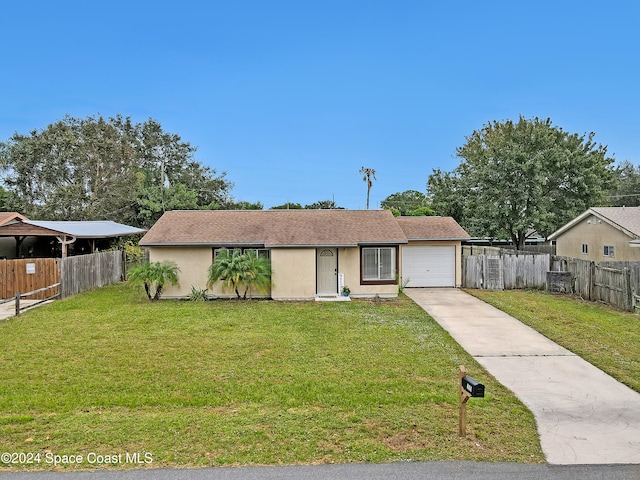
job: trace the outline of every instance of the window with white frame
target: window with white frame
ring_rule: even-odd
[[[362,281],[395,281],[396,267],[396,247],[363,247],[361,255],[362,265]]]
[[[604,252],[603,252],[605,257],[614,257],[615,255],[615,251],[614,246],[609,246],[605,245],[604,248]]]
[[[253,252],[257,258],[263,258],[270,259],[270,250],[268,249],[252,248],[245,248],[242,253]]]
[[[588,254],[588,244],[584,244],[583,242],[582,247],[582,254]]]
[[[243,248],[235,247],[229,248],[224,247],[220,248],[213,248],[214,260],[217,254],[217,253],[224,250],[229,252],[230,256],[236,249],[239,250],[243,253],[252,252],[259,258],[263,258],[270,259],[270,250],[262,248]]]

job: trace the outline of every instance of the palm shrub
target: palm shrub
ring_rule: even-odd
[[[249,250],[243,254],[239,248],[232,251],[225,249],[221,249],[216,253],[216,257],[209,269],[208,287],[210,287],[220,281],[224,291],[230,290],[235,292],[238,298],[246,299],[248,292],[253,288],[264,293],[268,292],[271,285],[271,275],[272,271],[269,259],[256,256],[255,252]],[[240,292],[244,287],[244,291],[241,296]]]
[[[178,277],[179,267],[173,261],[164,261],[162,262],[149,262],[139,265],[134,266],[130,269],[127,280],[131,285],[144,285],[145,291],[150,300],[155,301],[160,298],[165,284],[178,285]]]

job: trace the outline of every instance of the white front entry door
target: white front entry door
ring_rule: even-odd
[[[317,249],[317,294],[322,295],[333,295],[337,294],[338,277],[337,274],[337,249],[333,248]]]

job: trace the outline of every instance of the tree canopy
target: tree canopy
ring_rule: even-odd
[[[616,168],[614,173],[616,181],[616,186],[610,191],[610,204],[613,206],[631,206],[635,207],[640,206],[640,165],[634,166],[630,161],[625,161]]]
[[[303,207],[300,203],[296,203],[288,202],[282,205],[274,206],[270,208],[274,210],[281,209],[289,210],[294,209],[344,209],[344,207],[341,207],[336,204],[335,201],[327,199],[318,201],[311,204],[308,204]]]
[[[6,207],[20,212],[31,218],[54,220],[85,220],[108,219],[146,228],[152,225],[164,211],[178,208],[191,209],[210,209],[223,207],[230,201],[229,194],[232,184],[214,170],[194,160],[195,147],[184,141],[177,135],[165,132],[157,121],[150,119],[143,123],[133,123],[130,118],[119,115],[111,118],[95,117],[80,119],[68,116],[40,131],[34,130],[28,135],[15,133],[9,140],[0,144],[0,163],[4,186],[12,193],[7,198]]]
[[[395,214],[403,216],[415,216],[434,215],[433,210],[429,207],[429,203],[426,195],[416,190],[407,190],[405,191],[392,194],[385,198],[381,203],[381,208],[392,210]]]
[[[587,135],[571,134],[552,124],[551,120],[527,119],[520,117],[519,121],[491,122],[469,135],[465,144],[457,149],[457,156],[463,160],[453,172],[434,171],[427,183],[428,196],[434,210],[441,215],[451,215],[474,236],[511,239],[518,247],[522,247],[527,235],[533,230],[546,236],[591,206],[604,204],[613,179],[611,164],[614,159],[607,157],[607,147],[594,143],[594,132]]]

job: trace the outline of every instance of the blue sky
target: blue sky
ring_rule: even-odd
[[[572,133],[596,132],[596,142],[606,145],[616,160],[640,163],[640,65],[639,2],[603,2],[581,1],[494,2],[367,1],[241,1],[114,1],[104,2],[35,0],[28,2],[3,2],[0,35],[2,70],[0,77],[0,140],[46,126],[68,115],[76,117],[123,114],[140,123],[154,117],[165,129],[198,147],[196,159],[228,175],[236,200],[262,201],[266,208],[289,201],[304,204],[330,198],[343,208],[365,208],[366,186],[358,172],[362,165],[378,171],[371,193],[371,208],[392,193],[412,189],[422,191],[433,168],[450,170],[459,164],[454,152],[472,132],[490,121],[531,117],[551,118],[554,124]]]

